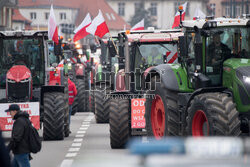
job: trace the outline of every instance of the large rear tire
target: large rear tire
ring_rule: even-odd
[[[115,149],[116,148],[124,148],[130,137],[131,133],[130,119],[129,104],[129,100],[119,99],[110,99],[110,118],[109,122],[110,128],[110,142],[111,148]]]
[[[74,101],[72,105],[72,110],[71,115],[75,115],[78,110],[78,98],[77,95],[74,99]]]
[[[77,97],[78,101],[77,106],[78,112],[85,112],[85,83],[83,79],[77,79],[77,83],[76,81],[77,87]]]
[[[69,101],[68,88],[68,81],[67,76],[64,83],[64,88],[65,86],[64,90],[65,104],[65,108],[64,112],[65,111],[64,124],[65,128],[64,126],[64,133],[65,137],[68,137],[70,133],[69,116],[69,106],[68,99]]]
[[[236,108],[232,98],[228,94],[222,93],[206,93],[195,96],[191,103],[188,109],[187,124],[187,129],[188,135],[197,136],[239,136],[241,132],[240,127],[239,114]]]
[[[84,108],[85,106],[84,110],[85,112],[89,112],[90,110],[89,106],[91,105],[89,105],[90,101],[90,97],[89,94],[90,96],[89,92],[90,88],[89,87],[89,78],[90,80],[89,75],[89,73],[86,69],[85,71],[84,81],[85,83],[85,90],[84,94],[85,92],[84,96],[85,102],[85,104]]]
[[[151,94],[155,95],[155,97],[153,98],[148,98],[147,97],[145,106],[146,110],[145,114],[146,124],[147,135],[149,136],[153,136],[157,139],[160,139],[165,136],[174,136],[178,135],[178,122],[177,107],[178,109],[177,102],[177,93],[167,90],[162,82],[159,82],[159,77],[155,77],[151,79],[151,89],[146,92],[146,94],[150,97]]]
[[[105,84],[104,84],[100,87],[106,90],[97,90],[95,93],[95,113],[96,123],[107,123],[109,122],[110,104],[110,98],[105,97],[106,93],[108,93],[110,90],[110,88],[104,88],[105,86]]]
[[[90,108],[91,112],[95,114],[95,92],[93,89],[91,92],[91,104]]]
[[[48,93],[44,93],[44,108],[43,127],[44,127],[43,132],[43,136],[44,140],[63,140],[64,138],[64,129],[65,109],[65,103],[64,94],[59,92],[46,92]]]

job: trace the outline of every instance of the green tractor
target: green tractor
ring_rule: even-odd
[[[110,95],[110,112],[109,116],[110,134],[110,142],[111,148],[124,148],[131,136],[138,136],[145,135],[145,121],[144,117],[145,109],[144,105],[145,101],[144,93],[150,88],[150,83],[149,81],[151,73],[148,72],[157,65],[169,62],[170,63],[178,63],[177,54],[177,49],[178,37],[184,34],[179,30],[156,30],[154,31],[131,31],[129,34],[122,32],[118,34],[118,39],[119,41],[117,45],[119,49],[119,70],[115,78],[114,91]]]
[[[105,95],[110,93],[110,91],[114,89],[114,82],[112,82],[111,77],[117,72],[118,66],[118,59],[116,56],[117,54],[113,44],[117,43],[117,38],[113,36],[113,39],[105,40],[100,40],[101,51],[100,60],[99,64],[96,65],[95,73],[95,77],[94,88],[95,88],[94,95],[94,103],[95,109],[94,111],[97,124],[98,123],[108,123],[109,121],[109,108],[110,100],[109,98],[105,98]],[[114,40],[114,43],[111,41]]]
[[[184,37],[179,37],[179,64],[162,64],[151,69],[150,73],[153,73],[151,80],[156,87],[155,90],[147,91],[147,94],[155,94],[155,98],[146,100],[146,111],[145,115],[146,121],[146,127],[148,135],[160,139],[164,136],[184,136],[188,135],[197,136],[238,136],[242,134],[249,135],[250,131],[250,20],[246,18],[239,19],[221,18],[216,19],[212,18],[207,18],[206,20],[202,19],[186,21],[183,21],[182,25],[184,33]]]

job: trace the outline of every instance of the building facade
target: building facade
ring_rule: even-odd
[[[100,8],[102,12],[111,33],[116,33],[124,28],[124,25],[128,25],[107,3],[105,0],[53,0],[53,7],[56,19],[57,24],[59,27],[59,35],[61,35],[65,38],[72,38],[74,34],[73,33],[74,29],[80,24],[88,13],[90,13],[92,19],[97,15]],[[31,26],[33,30],[47,30],[51,4],[48,0],[20,0],[18,5],[20,13],[27,19],[31,21]]]
[[[123,17],[125,21],[130,22],[131,18],[134,16],[135,12],[138,8],[139,4],[143,1],[145,9],[149,9],[151,16],[155,18],[154,26],[161,29],[171,28],[174,20],[174,17],[178,9],[178,6],[185,3],[186,2],[188,2],[187,7],[186,18],[184,19],[193,19],[196,8],[200,8],[206,15],[207,11],[207,8],[208,0],[107,0],[109,4],[119,15]]]
[[[0,0],[0,31],[11,30],[12,26],[12,22],[13,8],[15,8],[17,3],[17,1],[15,0]]]
[[[223,16],[236,18],[242,16],[242,14],[250,14],[250,0],[222,0],[221,4],[222,6],[222,14]]]

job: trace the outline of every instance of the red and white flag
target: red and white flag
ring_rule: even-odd
[[[178,10],[175,16],[174,21],[172,28],[172,29],[179,26],[180,24],[180,13]],[[181,17],[182,21],[183,21],[185,17],[186,10],[187,6],[187,2],[186,2],[181,6],[183,6],[182,19]]]
[[[201,19],[205,19],[206,17],[206,15],[202,12],[200,8],[197,7],[194,15],[193,20],[196,20],[197,18]]]
[[[131,29],[132,30],[144,30],[144,19],[141,20],[141,21],[134,25]]]
[[[107,32],[108,34],[109,30],[106,23],[101,11],[100,9],[98,15],[94,18],[92,22],[86,29],[87,32],[93,35],[99,36],[101,39]]]
[[[59,43],[58,38],[58,30],[56,22],[55,13],[54,15],[53,5],[51,5],[50,13],[48,23],[48,36],[49,40],[53,40],[57,45]]]
[[[74,31],[75,35],[74,34],[73,41],[75,42],[83,38],[88,35],[90,34],[86,31],[86,29],[91,23],[91,18],[89,13],[88,13],[82,22]]]

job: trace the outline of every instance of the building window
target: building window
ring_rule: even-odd
[[[225,16],[230,16],[230,6],[226,6],[225,9]]]
[[[35,12],[31,12],[30,15],[31,20],[35,20],[36,18],[36,13]]]
[[[215,13],[216,5],[217,4],[214,3],[210,4],[211,11],[211,15],[215,16]]]
[[[184,4],[185,2],[186,1],[182,1],[180,2],[175,2],[174,5],[175,11],[174,16],[178,11],[179,6]],[[186,12],[185,16],[189,16],[189,11],[190,5],[191,4],[187,3]]]
[[[240,6],[236,6],[235,11],[236,9],[235,14],[236,17],[241,16],[241,7]]]
[[[144,9],[144,4],[140,2],[136,2],[134,5],[135,9],[135,12],[141,9]]]
[[[124,16],[125,14],[125,3],[124,2],[120,2],[119,4],[118,2],[118,13],[120,16]]]
[[[157,3],[151,3],[151,6],[150,11],[152,16],[157,16]]]
[[[111,18],[109,14],[107,12],[106,14],[106,18],[107,16],[108,20],[111,20]]]
[[[117,20],[116,19],[113,13],[111,13],[111,17],[113,20]]]
[[[66,20],[66,13],[60,13],[60,19],[62,20]]]
[[[49,13],[47,11],[45,14],[45,18],[47,21],[49,17]]]

